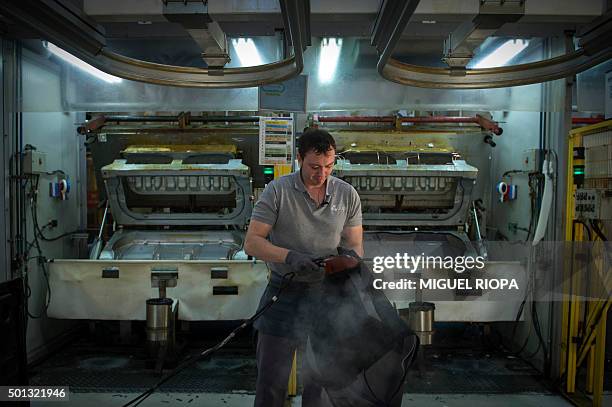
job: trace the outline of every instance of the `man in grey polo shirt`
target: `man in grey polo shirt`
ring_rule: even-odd
[[[279,299],[254,323],[258,333],[257,356],[258,373],[255,406],[282,407],[286,397],[288,379],[295,349],[305,341],[302,324],[308,315],[308,304],[315,299],[323,271],[313,260],[334,255],[340,246],[352,251],[359,256],[363,256],[361,204],[358,194],[351,185],[330,175],[334,165],[336,148],[334,139],[328,132],[316,129],[305,132],[299,139],[298,158],[300,170],[275,180],[268,184],[255,206],[245,241],[245,251],[250,255],[267,262],[272,272],[269,283],[260,303],[260,308],[276,294],[285,274],[291,272],[295,273],[292,283],[284,289]],[[308,366],[304,366],[303,406],[315,406],[319,399],[320,388],[308,380]]]

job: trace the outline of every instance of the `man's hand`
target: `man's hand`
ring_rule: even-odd
[[[314,262],[312,258],[302,253],[297,252],[292,250],[288,252],[284,263],[290,265],[294,271],[298,274],[307,274],[313,272],[319,271],[319,266]]]

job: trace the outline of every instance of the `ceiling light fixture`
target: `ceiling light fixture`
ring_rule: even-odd
[[[122,82],[122,79],[104,72],[90,65],[66,51],[52,43],[48,42],[43,42],[44,47],[48,49],[50,52],[66,62],[67,62],[83,71],[104,81],[110,83],[118,83]]]
[[[321,42],[321,46],[319,58],[318,77],[320,83],[328,83],[334,78],[339,58],[343,40],[340,38],[323,38]]]
[[[257,66],[263,64],[260,55],[254,42],[251,38],[240,38],[234,39],[232,41],[233,46],[240,61],[242,67],[249,66]]]
[[[508,40],[474,65],[474,69],[497,67],[504,66],[512,59],[524,50],[529,44],[529,40]]]

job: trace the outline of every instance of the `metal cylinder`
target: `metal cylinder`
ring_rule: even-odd
[[[434,331],[433,329],[435,305],[433,303],[425,302],[413,302],[409,304],[409,326],[415,333],[419,337],[421,345],[431,345]]]
[[[172,341],[171,323],[172,313],[172,308],[173,300],[169,298],[154,298],[146,300],[146,334],[148,347],[153,353],[160,345],[169,345]]]

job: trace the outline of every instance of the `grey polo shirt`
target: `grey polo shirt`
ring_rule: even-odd
[[[325,201],[329,204],[319,206],[309,195],[303,183],[299,170],[293,173],[274,180],[268,184],[254,207],[251,219],[273,226],[268,238],[273,245],[307,254],[317,258],[337,254],[337,247],[341,245],[341,233],[344,227],[358,226],[362,224],[361,204],[359,196],[355,189],[348,183],[330,175],[327,180]],[[281,275],[292,271],[288,265],[280,263],[268,263],[271,270]]]

